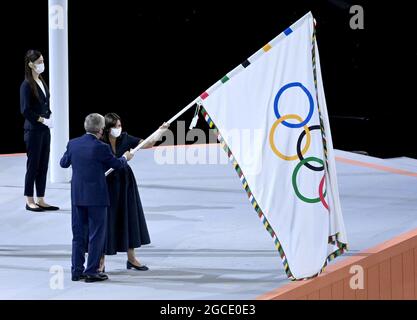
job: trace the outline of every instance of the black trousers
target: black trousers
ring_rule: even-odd
[[[24,134],[24,140],[26,145],[27,155],[27,169],[25,177],[25,183],[24,196],[33,197],[34,193],[34,184],[36,187],[36,193],[37,197],[44,197],[45,193],[47,175],[50,150],[50,140],[51,142],[50,130],[46,128],[42,130],[26,130]]]
[[[72,230],[73,234],[72,249],[72,266],[71,270],[73,276],[78,276],[84,273],[88,275],[97,275],[101,257],[102,257],[104,253],[106,229],[107,217],[107,207],[103,206],[77,206],[72,203]],[[86,269],[84,266],[86,249],[88,249],[88,259]]]

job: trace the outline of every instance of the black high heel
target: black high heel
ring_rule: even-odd
[[[150,269],[147,266],[143,265],[137,266],[133,264],[129,261],[127,261],[126,266],[128,270],[129,270],[133,268],[139,271],[146,271]]]

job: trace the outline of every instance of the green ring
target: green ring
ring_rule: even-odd
[[[292,177],[292,182],[294,190],[298,198],[303,201],[307,203],[317,203],[321,201],[320,197],[311,199],[303,196],[299,191],[296,183],[296,179],[298,172],[303,165],[308,162],[313,161],[319,163],[320,165],[324,165],[324,161],[320,159],[315,157],[310,157],[303,159],[295,168]],[[327,191],[327,190],[326,190],[323,195],[325,198]]]

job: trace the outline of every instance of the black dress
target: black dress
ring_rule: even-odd
[[[105,253],[107,255],[114,255],[118,252],[126,252],[131,248],[137,248],[143,245],[150,244],[150,238],[137,186],[136,180],[132,170],[128,164],[123,168],[112,172],[107,178],[110,202],[110,206],[108,209],[108,217]],[[116,151],[115,156],[120,157],[127,151],[137,146],[141,139],[129,135],[123,132],[116,141]]]

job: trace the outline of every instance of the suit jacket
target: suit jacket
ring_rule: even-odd
[[[86,134],[78,138],[68,141],[67,149],[60,162],[61,167],[66,168],[72,165],[71,196],[72,204],[76,206],[108,206],[110,205],[105,173],[109,168],[119,169],[126,165],[127,161],[124,157],[116,158],[113,154],[109,145],[102,142],[93,135]]]
[[[50,94],[47,87],[45,85],[46,97],[45,95],[40,87],[36,85],[38,91],[39,99],[34,95],[31,89],[29,82],[26,80],[24,80],[21,85],[20,90],[20,102],[21,114],[25,117],[24,130],[45,130],[49,127],[37,121],[41,117],[49,119],[51,114],[49,99],[50,101]]]

